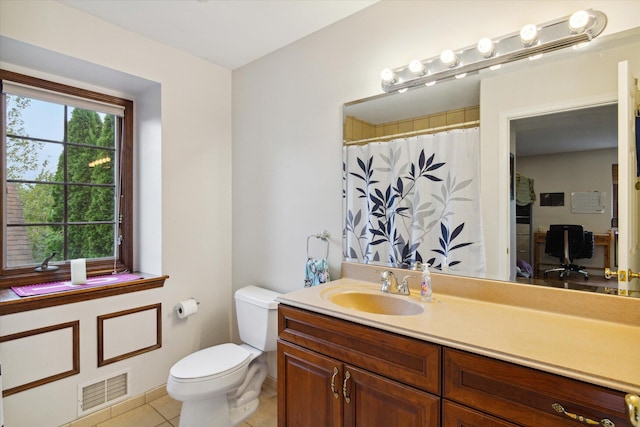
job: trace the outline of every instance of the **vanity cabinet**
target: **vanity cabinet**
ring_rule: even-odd
[[[416,427],[420,426],[467,427],[558,427],[596,425],[604,427],[631,427],[625,412],[624,393],[606,388],[483,356],[446,347],[352,322],[281,304],[279,308],[278,372],[278,427],[352,427]]]
[[[278,427],[322,426],[395,427],[436,427],[440,425],[440,366],[441,350],[439,346],[357,324],[281,305],[279,311],[278,371]]]
[[[565,427],[573,425],[630,426],[629,420],[625,413],[624,393],[517,365],[448,348],[443,349],[443,368],[444,372],[443,397],[447,401],[454,401],[461,405],[499,417],[523,426]],[[446,407],[444,413],[445,420],[448,416]],[[454,426],[468,424],[450,424]]]

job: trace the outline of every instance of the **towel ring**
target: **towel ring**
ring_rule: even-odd
[[[310,253],[309,247],[311,238],[316,238],[324,241],[326,244],[325,259],[329,258],[328,257],[329,251],[329,240],[328,240],[330,236],[329,232],[323,229],[322,233],[314,234],[308,236],[307,239],[307,258],[311,258]]]

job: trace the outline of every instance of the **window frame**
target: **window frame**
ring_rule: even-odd
[[[121,195],[120,202],[121,222],[120,227],[123,239],[118,248],[118,253],[115,266],[118,272],[127,270],[133,271],[133,154],[133,122],[134,118],[133,101],[93,91],[0,69],[0,81],[5,80],[59,93],[123,107],[124,111],[122,120],[123,138],[121,157]],[[70,276],[70,268],[68,260],[63,264],[57,264],[59,270],[44,272],[35,272],[33,267],[7,267],[4,262],[6,249],[4,243],[0,247],[0,259],[2,263],[0,274],[0,289],[7,288],[13,286],[67,280]],[[111,274],[114,270],[114,258],[104,258],[93,260],[87,260],[87,275]],[[6,164],[4,148],[0,155],[0,169],[3,179],[3,188],[6,184],[4,168]],[[5,136],[5,104],[3,95],[2,116],[2,124],[3,144]],[[0,197],[0,214],[4,219],[5,211],[5,197]],[[6,242],[4,222],[0,230],[0,241]]]

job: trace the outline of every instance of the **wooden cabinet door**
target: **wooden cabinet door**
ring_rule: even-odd
[[[449,401],[443,399],[442,414],[443,420],[442,427],[517,427],[516,425],[503,420],[498,419],[478,411],[473,410]]]
[[[342,363],[332,359],[290,344],[278,341],[278,427],[342,427],[342,394],[340,389],[342,385]],[[338,396],[336,397],[332,390],[332,380]]]
[[[439,427],[440,419],[439,408],[441,399],[430,394],[357,368],[345,364],[343,379],[342,396],[344,408],[344,425],[350,427]],[[319,426],[323,424],[315,424]]]

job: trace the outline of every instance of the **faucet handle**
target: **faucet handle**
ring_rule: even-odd
[[[411,294],[410,293],[408,282],[408,279],[413,277],[415,276],[410,275],[406,275],[402,280],[402,281],[401,285],[398,285],[398,289],[400,293],[407,295]]]
[[[384,292],[389,292],[392,284],[393,279],[394,280],[394,273],[388,270],[384,270],[380,275],[380,279],[382,282],[381,291]]]
[[[380,275],[380,279],[383,280],[389,280],[394,276],[393,272],[389,270],[384,270]]]

